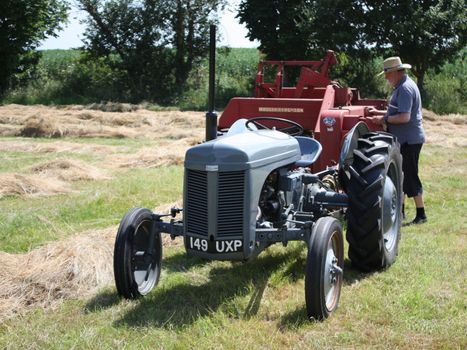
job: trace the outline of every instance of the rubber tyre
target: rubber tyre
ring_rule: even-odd
[[[128,299],[135,299],[145,295],[151,291],[158,283],[161,269],[162,247],[161,235],[159,231],[155,235],[151,250],[150,243],[150,235],[153,222],[153,214],[149,209],[139,208],[133,208],[128,211],[121,222],[117,233],[114,250],[114,274],[116,286],[119,295]]]
[[[388,133],[368,133],[359,138],[357,147],[353,152],[354,159],[352,164],[346,171],[346,181],[345,186],[349,199],[349,207],[347,211],[347,230],[346,237],[349,244],[349,257],[353,266],[363,271],[372,271],[386,268],[395,262],[397,256],[401,227],[403,194],[402,189],[403,174],[402,169],[402,158],[400,152],[400,147],[394,136]]]
[[[341,223],[337,219],[330,217],[324,217],[319,219],[314,226],[308,250],[305,275],[305,294],[307,314],[310,319],[322,320],[328,317],[338,306],[343,279],[344,253],[344,247],[342,229]]]

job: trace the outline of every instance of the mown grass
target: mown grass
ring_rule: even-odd
[[[126,210],[132,207],[139,206],[153,208],[181,197],[181,185],[182,169],[178,167],[169,167],[164,169],[148,171],[134,170],[118,174],[114,180],[103,180],[96,184],[79,183],[75,185],[76,191],[81,187],[86,187],[76,193],[66,194],[46,198],[9,198],[4,200],[0,209],[0,249],[9,252],[27,251],[45,242],[63,238],[70,234],[94,228],[102,228],[118,224]]]
[[[429,221],[425,225],[403,227],[398,260],[388,270],[367,274],[355,271],[346,260],[344,285],[338,310],[325,322],[315,322],[307,320],[304,301],[304,272],[306,257],[305,245],[299,242],[291,243],[288,247],[274,246],[249,263],[209,262],[187,256],[181,247],[170,247],[164,251],[163,272],[159,286],[144,299],[132,301],[118,299],[114,286],[109,286],[90,299],[66,301],[57,309],[37,310],[9,320],[0,325],[0,348],[55,349],[71,348],[88,349],[335,349],[465,349],[467,345],[467,300],[466,247],[467,221],[465,217],[467,198],[465,187],[467,150],[463,148],[447,149],[433,145],[425,145],[422,151],[421,166]],[[66,227],[62,220],[77,226],[83,221],[96,226],[101,219],[115,224],[119,219],[117,212],[133,205],[154,207],[159,200],[177,200],[181,189],[174,189],[180,184],[181,168],[128,171],[111,181],[82,186],[88,189],[81,199],[87,205],[67,206],[66,196],[44,199],[42,210],[54,225]],[[19,212],[27,213],[27,204],[10,199],[0,202],[3,211],[6,203]],[[409,219],[414,213],[413,202],[407,201]],[[156,195],[162,189],[168,190],[164,198]],[[58,203],[67,209],[54,212]],[[18,242],[28,240],[26,234]],[[95,200],[92,193],[99,193]]]
[[[151,208],[168,203],[181,197],[183,170],[180,166],[170,166],[158,169],[130,169],[114,170],[110,175],[112,179],[95,181],[78,181],[71,184],[72,192],[48,197],[28,197],[8,196],[0,199],[0,250],[8,252],[25,252],[46,242],[61,239],[69,235],[89,229],[102,228],[117,224],[130,207],[139,206]],[[33,165],[56,159],[81,159],[98,166],[104,156],[87,153],[60,152],[36,153],[18,151],[4,152],[0,155],[0,172],[11,172],[23,174],[31,173],[30,169]],[[131,153],[143,147],[157,144],[146,139],[132,140],[92,138],[92,143],[118,147],[120,153]],[[48,139],[34,139],[35,142],[43,143],[52,142]],[[83,143],[83,140],[70,138],[67,142]]]

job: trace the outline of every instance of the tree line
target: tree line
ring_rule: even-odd
[[[425,78],[428,71],[436,72],[446,63],[458,58],[467,43],[467,20],[465,0],[423,0],[417,1],[397,0],[241,0],[236,18],[247,27],[249,38],[260,41],[259,49],[266,58],[284,60],[320,59],[328,48],[336,51],[342,64],[334,72],[335,76],[349,85],[369,92],[378,90],[374,75],[380,68],[375,64],[379,58],[394,55],[401,56],[404,62],[410,63],[420,89],[425,94]],[[151,101],[163,104],[175,104],[180,101],[190,82],[193,72],[200,73],[200,64],[207,55],[209,25],[219,23],[218,14],[229,2],[225,0],[75,0],[76,5],[86,13],[83,47],[67,88],[70,94],[78,96],[90,95],[100,100],[116,100],[130,102]],[[65,25],[70,5],[67,0],[3,0],[0,7],[0,95],[22,86],[34,79],[40,54],[36,49],[44,38],[55,35]]]

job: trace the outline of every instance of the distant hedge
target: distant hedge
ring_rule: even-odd
[[[2,99],[2,103],[37,104],[51,105],[101,103],[107,101],[141,103],[145,102],[168,106],[175,106],[184,110],[206,110],[208,90],[208,64],[207,59],[192,70],[185,86],[179,89],[179,92],[160,100],[148,101],[128,101],[124,99],[125,92],[121,90],[119,73],[108,68],[105,63],[98,60],[84,60],[81,50],[47,50],[41,52],[42,56],[35,72],[26,86],[8,92]],[[221,111],[232,97],[252,95],[257,64],[262,55],[257,49],[245,48],[218,48],[216,58],[216,108]],[[445,64],[439,72],[430,71],[426,78],[426,97],[423,103],[425,107],[439,114],[446,114],[450,113],[467,114],[467,67],[465,63],[466,49],[450,63]],[[372,72],[381,65],[381,59],[375,60],[364,76],[358,76],[352,66],[356,62],[348,62],[340,55],[341,66],[332,68],[331,77],[346,85],[360,89],[364,97],[376,97],[385,98],[389,92],[388,86],[381,77],[375,77]]]

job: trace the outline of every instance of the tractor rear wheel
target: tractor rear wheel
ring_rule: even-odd
[[[343,279],[344,249],[342,229],[340,222],[336,219],[331,217],[323,217],[317,220],[314,226],[309,245],[306,265],[305,282],[305,293],[307,314],[309,318],[320,320],[327,318],[337,307],[339,300]]]
[[[349,200],[349,208],[347,212],[347,233],[346,237],[349,243],[349,255],[352,265],[363,271],[370,271],[385,268],[391,265],[396,259],[400,237],[402,203],[403,199],[402,184],[403,177],[402,170],[402,158],[400,152],[400,146],[392,134],[382,133],[368,133],[358,139],[358,146],[353,152],[353,162],[345,172],[344,181]]]
[[[139,208],[133,208],[128,211],[121,222],[116,237],[114,252],[114,275],[118,294],[123,297],[129,299],[135,299],[145,295],[151,291],[157,284],[159,280],[161,268],[162,246],[160,232],[152,233],[152,226],[154,221],[153,214],[149,209]]]

